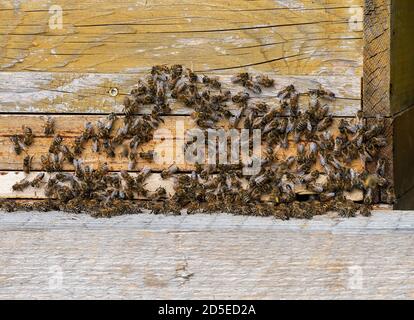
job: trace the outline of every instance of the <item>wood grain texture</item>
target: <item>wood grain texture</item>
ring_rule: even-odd
[[[397,185],[401,182],[395,180],[394,171],[395,164],[394,161],[394,149],[395,145],[394,126],[393,120],[390,118],[385,118],[385,124],[384,137],[386,138],[387,144],[386,146],[380,149],[377,155],[378,159],[382,158],[387,160],[385,170],[385,175],[384,177],[395,185]],[[382,201],[386,201],[386,191],[384,190],[374,191],[374,202],[380,203],[382,198]],[[367,171],[372,173],[376,172],[377,162],[371,162],[366,164]],[[374,124],[376,121],[376,119],[367,119],[367,123],[369,126]]]
[[[7,137],[14,134],[23,134],[22,126],[25,125],[31,128],[36,138],[50,138],[54,135],[45,136],[44,131],[44,127],[47,116],[43,115],[5,114],[7,115],[0,115],[0,137]],[[86,122],[91,122],[94,126],[98,120],[104,121],[107,115],[93,115],[89,114],[79,115],[65,114],[59,115],[53,114],[49,116],[54,120],[55,134],[58,134],[67,139],[64,143],[72,142],[74,137],[81,135]],[[185,130],[194,129],[196,125],[190,116],[161,116],[162,121],[159,126],[160,131],[166,129],[170,131],[173,137],[176,138],[176,134],[177,124]],[[123,115],[114,121],[113,128],[110,133],[110,137],[114,137],[118,129],[124,125]],[[226,128],[229,127],[228,121],[219,122],[220,127]],[[335,125],[337,128],[338,121],[337,119]]]
[[[12,190],[12,186],[16,183],[25,179],[31,180],[34,179],[37,173],[31,173],[28,175],[23,172],[4,172],[0,171],[0,199],[46,199],[43,189],[36,189],[32,187],[29,187],[22,191],[17,192]],[[169,196],[175,195],[174,187],[175,181],[179,174],[177,174],[167,179],[162,179],[159,173],[153,173],[147,178],[145,188],[151,193],[155,192],[160,187],[164,188]],[[356,190],[344,193],[346,198],[353,201],[359,201],[363,200],[363,192],[360,190]],[[294,192],[299,195],[309,195],[313,194],[311,191],[307,190],[305,186],[299,184],[294,186]],[[326,176],[322,175],[316,181],[322,185],[326,183]],[[263,196],[262,201],[272,201],[268,196]],[[244,183],[243,187],[247,187],[248,183],[246,179],[242,182]],[[44,181],[47,181],[49,174],[45,173]],[[132,177],[136,175],[131,172]],[[140,200],[145,198],[136,198]]]
[[[32,170],[42,170],[40,156],[47,154],[53,137],[45,137],[43,130],[46,116],[24,115],[0,115],[0,170],[22,170],[23,159],[28,154],[34,156],[32,163]],[[154,135],[155,139],[141,146],[138,151],[148,151],[153,150],[161,152],[167,152],[173,156],[172,160],[177,158],[178,151],[185,138],[179,133],[182,127],[184,133],[197,127],[190,116],[163,116],[164,123],[160,125],[159,132]],[[55,120],[56,130],[64,139],[64,144],[71,146],[75,137],[81,135],[85,122],[94,123],[104,117],[96,115],[72,115],[56,115],[50,116]],[[107,162],[110,168],[115,171],[124,170],[128,167],[128,159],[120,156],[121,146],[115,148],[116,158],[109,158],[103,150],[99,153],[92,152],[92,142],[84,144],[84,151],[81,157],[85,163],[96,167],[101,163]],[[22,125],[30,126],[35,136],[34,144],[27,148],[26,152],[16,155],[9,137],[13,134],[22,134]],[[140,170],[144,165],[158,171],[165,169],[174,162],[163,163],[148,161],[140,158],[137,162],[137,170]],[[275,155],[281,160],[296,154],[296,146],[292,141],[288,149],[274,148]],[[348,164],[358,171],[364,170],[364,163],[358,159]],[[340,120],[335,118],[330,130],[334,138],[339,133],[337,128]],[[188,163],[177,163],[182,171],[194,170],[194,165]],[[113,134],[124,122],[119,118],[114,125]],[[64,163],[63,170],[73,170],[73,166],[68,163]],[[221,129],[228,129],[227,120],[220,124]],[[171,135],[160,135],[163,130],[168,130]],[[160,140],[163,136],[167,137],[165,141]],[[318,162],[316,168],[322,170]]]
[[[83,215],[56,213],[28,213],[0,214],[1,276],[0,299],[40,299],[53,298],[88,299],[101,298],[168,299],[414,299],[413,243],[414,213],[382,211],[369,218],[342,219],[334,216],[318,217],[311,221],[291,220],[283,223],[270,218],[240,217],[225,215],[201,215],[172,217],[148,215],[124,216],[107,219],[96,219]]]
[[[406,194],[410,190],[414,187],[414,167],[412,162],[414,158],[414,131],[412,127],[414,119],[414,108],[411,108],[400,114],[394,119],[393,126],[394,143],[393,148],[393,171],[397,197],[399,198]]]
[[[32,1],[21,1],[1,0],[2,8],[0,12],[0,28],[1,50],[0,69],[12,71],[101,72],[123,72],[134,73],[139,69],[166,62],[173,63],[190,64],[198,71],[237,69],[241,67],[250,67],[263,71],[276,71],[282,74],[305,75],[349,75],[360,77],[362,73],[362,29],[354,29],[355,8],[361,8],[364,0],[316,0],[275,1],[269,0],[224,2],[219,0],[199,1],[148,0],[142,1],[89,1],[75,2],[67,0],[59,0],[52,3],[62,7],[63,19],[62,28],[51,29],[49,22],[56,22],[54,12],[48,13],[52,4],[48,0]]]
[[[412,210],[413,207],[414,209],[414,187],[405,192],[405,193],[398,198],[394,207],[395,210]]]
[[[7,112],[18,113],[22,112],[39,113],[98,113],[121,112],[124,97],[137,83],[139,77],[147,73],[149,69],[144,72],[133,74],[60,73],[42,72],[0,72],[0,112]],[[272,72],[268,75],[276,80],[274,88],[264,89],[260,97],[271,105],[278,103],[275,98],[278,92],[287,85],[294,84],[298,91],[305,93],[310,89],[316,88],[320,85],[336,93],[337,99],[329,103],[332,113],[337,116],[354,116],[357,111],[361,109],[361,101],[360,78],[351,76],[281,76]],[[230,89],[233,93],[244,89],[239,86],[230,85],[230,75],[216,73],[223,82],[223,89]],[[187,115],[192,111],[175,102],[172,106],[172,114]],[[302,94],[300,101],[302,108],[306,108],[308,99]],[[109,94],[111,88],[117,88],[119,93],[115,98]],[[149,113],[151,108],[141,108],[140,113]],[[256,97],[252,93],[252,98]]]
[[[45,136],[44,129],[45,122],[48,116],[44,115],[6,114],[0,116],[0,137],[8,137],[15,134],[23,134],[22,126],[24,125],[31,128],[35,137],[44,138],[50,138],[54,135]],[[104,121],[107,115],[92,115],[88,114],[80,115],[65,114],[59,115],[53,114],[49,116],[54,120],[55,128],[55,133],[60,135],[65,138],[73,138],[82,134],[85,123],[89,122],[94,125],[100,120]],[[178,115],[168,116],[161,116],[161,120],[158,129],[163,130],[169,130],[175,139],[179,139],[177,131],[177,127],[187,130],[198,128],[195,122],[191,116],[182,116]],[[115,121],[112,129],[110,133],[110,137],[115,136],[118,129],[124,125],[124,118],[121,114]],[[328,129],[332,134],[335,138],[339,133],[338,127],[342,118],[333,118],[332,124]],[[230,129],[229,120],[223,119],[216,123],[218,129]],[[240,121],[237,127],[239,129],[244,128],[245,117],[241,117]],[[349,118],[348,121],[352,122],[356,118]],[[289,139],[292,137],[289,134]],[[68,139],[71,141],[74,139]]]
[[[377,114],[386,116],[390,115],[390,100],[391,80],[390,76],[391,68],[390,64],[391,60],[390,56],[391,36],[390,26],[391,8],[391,0],[365,0],[364,15],[364,46],[363,55],[364,59],[363,68],[363,108],[366,116],[375,117]]]
[[[414,42],[411,40],[414,32],[414,21],[413,17],[414,11],[414,2],[408,0],[392,1],[391,10],[392,14],[391,19],[392,28],[391,55],[391,81],[392,85],[391,108],[392,114],[398,114],[414,105],[414,61],[411,54],[414,50]]]

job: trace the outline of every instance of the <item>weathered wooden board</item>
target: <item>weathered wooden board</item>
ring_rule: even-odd
[[[0,298],[5,299],[111,299],[327,299],[414,299],[414,250],[414,212],[381,211],[368,218],[342,219],[334,216],[316,217],[311,221],[290,220],[282,222],[267,218],[222,215],[201,215],[173,217],[149,215],[122,216],[109,219],[95,219],[85,215],[57,213],[26,213],[0,214],[1,277]]]
[[[36,175],[38,173],[31,173],[28,175],[22,172],[0,172],[0,198],[29,199],[45,199],[46,197],[42,189],[37,189],[29,187],[23,191],[16,192],[12,190],[12,185],[24,179],[32,180]],[[146,188],[150,193],[155,191],[160,187],[164,187],[170,197],[174,194],[174,182],[177,177],[173,177],[166,179],[162,179],[159,173],[152,173],[146,181]],[[361,201],[363,198],[363,193],[359,189],[354,191],[345,193],[347,199],[354,201]],[[297,195],[309,195],[313,193],[309,191],[302,185],[296,185],[294,190]],[[326,182],[326,176],[320,176],[317,181],[317,182],[322,184]],[[44,181],[47,181],[49,174],[45,173]],[[263,201],[270,201],[269,197],[263,197]],[[247,185],[247,181],[243,181],[246,183],[245,188]],[[135,175],[133,172],[131,175]]]
[[[392,15],[391,22],[392,26],[391,55],[391,83],[392,87],[391,96],[391,110],[392,114],[396,114],[400,113],[414,105],[414,61],[411,54],[414,50],[414,43],[412,37],[414,30],[414,19],[412,18],[414,14],[414,2],[407,0],[397,1],[393,0],[391,7]]]
[[[14,71],[101,72],[127,72],[132,73],[154,64],[171,63],[191,64],[197,71],[236,69],[250,66],[262,71],[277,71],[281,74],[307,75],[349,75],[360,77],[362,73],[362,32],[361,21],[363,0],[323,0],[275,1],[269,0],[224,2],[219,0],[199,1],[148,0],[142,1],[84,1],[80,3],[67,0],[59,0],[52,3],[46,0],[34,1],[20,1],[2,0],[0,33],[1,47],[0,69]],[[59,19],[59,12],[63,13],[61,26]]]
[[[0,136],[9,136],[15,134],[23,134],[22,126],[25,125],[31,128],[35,136],[45,138],[44,127],[47,116],[41,115],[7,114],[9,115],[0,115]],[[98,120],[105,120],[106,115],[92,115],[88,114],[82,115],[63,114],[61,115],[50,115],[55,124],[55,134],[58,134],[69,140],[64,143],[71,141],[72,142],[74,137],[81,135],[84,128],[85,123],[90,122],[95,125]],[[190,116],[175,116],[163,116],[160,118],[164,121],[160,123],[159,130],[169,130],[174,138],[177,136],[176,131],[178,127],[187,130],[195,128],[196,126],[193,120]],[[119,117],[114,123],[111,133],[111,138],[116,134],[117,130],[124,125],[123,117]],[[229,126],[227,121],[223,121],[223,123],[220,123],[220,127],[226,128]],[[49,134],[49,138],[53,136]],[[338,122],[336,119],[336,125]]]
[[[365,0],[364,19],[364,61],[363,65],[364,87],[363,103],[366,114],[370,116],[380,115],[391,116],[400,113],[414,104],[413,86],[414,64],[409,53],[413,51],[413,44],[411,40],[414,27],[412,16],[414,12],[414,2],[406,0]]]
[[[23,158],[28,154],[34,156],[32,164],[32,170],[41,170],[41,165],[40,156],[48,153],[49,147],[54,137],[45,137],[43,129],[46,117],[38,115],[2,115],[0,118],[0,170],[22,170]],[[160,133],[165,130],[169,130],[170,135],[155,134],[156,139],[142,146],[138,151],[143,151],[156,150],[168,152],[176,159],[177,157],[177,151],[183,143],[184,133],[196,127],[190,116],[163,116],[164,123],[159,126]],[[80,135],[84,127],[84,122],[88,122],[94,123],[103,117],[96,115],[55,115],[51,116],[55,121],[56,130],[64,139],[64,144],[71,146],[75,137]],[[107,162],[111,170],[125,170],[128,166],[128,159],[120,156],[122,148],[120,146],[115,149],[117,156],[109,159],[103,149],[99,154],[92,152],[91,147],[91,142],[84,145],[85,149],[81,157],[85,163],[97,167],[99,163]],[[33,145],[27,148],[26,152],[16,155],[9,137],[14,134],[22,134],[22,125],[29,125],[33,131],[35,138]],[[286,159],[290,156],[296,154],[296,145],[292,142],[288,149],[275,148],[274,152],[278,159]],[[146,165],[154,170],[161,170],[167,168],[172,162],[167,164],[147,161],[143,159],[138,159],[137,164],[137,168],[141,168]],[[356,170],[360,171],[365,167],[361,160],[356,160],[349,164]],[[335,119],[330,130],[335,138],[338,132],[339,119]],[[185,163],[181,164],[177,163],[182,171],[191,170],[195,167],[189,163]],[[115,121],[113,133],[123,124],[123,120],[119,119]],[[64,170],[72,170],[73,166],[68,163],[64,163]],[[225,120],[220,128],[228,129],[228,124]],[[160,140],[163,136],[167,139],[164,141]],[[321,170],[319,163],[316,167]],[[127,141],[123,144],[127,145]]]
[[[155,150],[155,153],[162,152],[160,160],[164,158],[165,162],[157,161],[149,161],[138,157],[135,170],[139,170],[145,166],[149,167],[154,170],[159,171],[167,168],[174,163],[174,159],[180,159],[177,152],[183,143],[178,140],[170,141],[152,141],[142,146],[139,150],[143,152]],[[83,159],[83,163],[91,166],[95,168],[99,165],[106,162],[112,171],[127,170],[129,159],[121,156],[121,146],[115,149],[116,154],[115,158],[109,158],[104,151],[96,153],[91,150],[91,143],[85,144],[85,149],[80,158]],[[25,153],[18,155],[15,154],[8,137],[0,137],[0,170],[23,170],[23,160],[26,155]],[[27,154],[33,156],[31,170],[42,170],[41,159],[41,155],[47,155],[52,138],[38,138],[36,144],[30,147]],[[281,160],[285,160],[290,156],[296,154],[296,147],[291,143],[288,149],[279,148],[274,150],[274,154]],[[196,167],[188,161],[176,163],[182,171],[192,170]],[[359,171],[363,170],[364,166],[361,160],[357,159],[350,163],[349,166],[354,168],[354,170]],[[73,165],[65,161],[63,164],[63,170],[73,170]],[[322,170],[319,161],[314,169]],[[205,160],[207,165],[208,158],[206,154]]]
[[[364,111],[367,116],[375,117],[378,114],[386,116],[390,115],[390,74],[391,70],[390,59],[391,49],[390,51],[391,33],[391,0],[364,0],[364,46],[363,55],[364,59],[363,68],[363,101]]]
[[[129,159],[121,157],[121,147],[115,148],[116,158],[109,158],[104,151],[97,153],[93,152],[92,149],[91,142],[90,142],[85,145],[85,149],[82,154],[83,163],[89,165],[96,167],[100,164],[107,162],[112,171],[127,170]],[[0,137],[0,170],[23,170],[23,160],[26,154],[16,155],[8,137]],[[33,146],[28,149],[28,154],[34,156],[32,160],[32,170],[41,170],[41,155],[47,155],[52,138],[38,138]],[[138,157],[137,162],[136,170],[140,169],[144,166],[150,167],[154,170],[162,170],[169,166],[172,163],[164,164],[160,162],[152,162]],[[144,152],[153,150],[158,146],[160,146],[161,142],[151,141],[139,148],[139,152]],[[175,150],[176,142],[171,140],[168,145],[166,144],[164,150],[175,157]],[[180,167],[184,170],[189,170],[195,167],[187,163],[183,163]],[[63,165],[63,170],[73,170],[73,165],[66,162]]]
[[[414,187],[408,190],[398,198],[395,205],[394,204],[394,209],[399,210],[412,210],[413,207],[414,209]]]
[[[393,156],[393,177],[396,182],[396,194],[398,198],[402,198],[403,196],[414,188],[414,167],[412,162],[414,158],[414,132],[413,128],[414,114],[414,108],[410,108],[397,116],[394,120],[393,126],[394,146],[392,154]],[[398,207],[402,209],[412,208],[411,206]]]
[[[143,73],[129,74],[62,73],[40,72],[0,72],[0,112],[61,113],[98,113],[121,112],[124,96],[129,93],[140,77],[149,72],[147,70]],[[328,102],[332,113],[337,116],[353,116],[361,107],[361,81],[359,77],[347,76],[328,76],[324,75],[308,76],[283,76],[273,73],[268,75],[275,79],[275,87],[270,89],[264,89],[260,97],[271,105],[277,104],[276,96],[280,89],[293,83],[299,92],[305,92],[320,85],[334,92],[338,96],[336,100]],[[230,75],[216,73],[223,82],[223,89],[229,88],[233,93],[244,89],[239,86],[230,85]],[[189,114],[191,110],[178,103],[171,105],[173,114]],[[300,100],[301,107],[306,108],[308,99],[303,95]],[[113,96],[109,93],[113,87],[118,90],[118,95]],[[146,113],[150,112],[150,108],[143,108],[139,112]],[[229,107],[233,106],[230,102]]]
[[[44,127],[47,115],[4,114],[0,116],[0,137],[8,137],[15,134],[23,134],[22,126],[27,126],[31,128],[35,136],[43,138],[47,136],[44,133]],[[50,115],[55,124],[55,133],[60,135],[65,138],[71,138],[70,141],[75,137],[80,135],[84,129],[85,123],[90,122],[95,125],[98,120],[105,120],[106,115],[84,115],[61,114],[57,115]],[[169,130],[174,138],[178,139],[182,128],[184,131],[198,128],[192,117],[175,115],[176,116],[161,116],[161,120],[158,130]],[[113,137],[119,128],[125,124],[122,114],[114,123],[110,136]],[[338,126],[340,122],[340,118],[334,118],[331,127],[328,129],[334,137],[339,133]],[[217,124],[217,129],[230,129],[229,121],[225,120],[220,120]],[[244,120],[243,116],[237,128],[243,128]],[[54,135],[48,135],[49,138]],[[347,120],[353,121],[352,118]]]

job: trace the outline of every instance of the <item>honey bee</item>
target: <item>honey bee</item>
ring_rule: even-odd
[[[41,158],[41,164],[42,170],[43,170],[50,173],[51,172],[55,171],[54,170],[53,162],[50,159],[50,154],[46,154],[48,155],[41,155],[40,160]]]
[[[49,153],[56,153],[60,151],[61,143],[63,142],[63,138],[58,134],[56,135],[55,135],[50,145],[49,149]]]
[[[27,155],[23,160],[23,169],[26,174],[29,174],[31,170],[31,165],[33,157],[34,156],[31,156]]]
[[[127,137],[129,132],[130,126],[130,124],[128,123],[118,129],[116,134],[114,138],[113,137],[112,142],[114,145],[118,145],[122,143]]]
[[[322,86],[318,86],[320,87],[316,89],[309,89],[309,95],[313,95],[319,98],[320,97],[325,99],[332,100],[335,98],[335,94],[333,92],[326,89],[322,88]]]
[[[232,100],[233,102],[243,104],[247,102],[247,101],[250,97],[248,93],[246,92],[240,92],[238,93],[232,97]]]
[[[127,158],[129,155],[129,147],[126,145],[122,145],[121,150],[121,157]]]
[[[183,69],[184,70],[182,65],[176,64],[174,65],[172,65],[170,69],[172,79],[180,78],[183,73]]]
[[[362,205],[360,208],[360,214],[365,217],[370,217],[372,215],[371,208],[369,205]]]
[[[379,175],[380,174],[374,173],[376,174],[371,174],[367,176],[364,182],[364,184],[365,188],[370,189],[374,189],[378,187],[378,186],[382,187],[386,185],[387,184],[387,180]]]
[[[257,84],[253,82],[253,81],[249,79],[244,83],[244,87],[256,94],[260,94],[262,91],[261,87]]]
[[[162,171],[161,173],[161,177],[162,179],[166,179],[170,177],[178,171],[178,167],[174,164],[169,167],[169,168]]]
[[[108,157],[114,158],[115,157],[115,153],[114,148],[112,144],[110,139],[104,138],[106,139],[103,139],[102,145]]]
[[[73,165],[75,169],[75,176],[79,178],[79,179],[83,179],[84,175],[84,171],[82,167],[82,160],[73,159]]]
[[[80,136],[77,137],[76,136],[73,142],[73,151],[75,155],[80,155],[83,151],[82,141],[82,137]]]
[[[57,153],[53,154],[52,155],[53,167],[53,171],[58,172],[62,171],[63,167],[63,160],[64,158],[62,153],[56,154]]]
[[[388,204],[395,204],[396,199],[394,187],[391,185],[387,187],[381,197],[381,200]]]
[[[284,99],[289,98],[292,93],[296,91],[295,87],[292,85],[288,85],[288,86],[284,88],[278,92],[277,97],[283,100]]]
[[[45,173],[41,172],[42,173],[38,173],[34,179],[30,182],[30,185],[35,188],[39,188],[41,183],[42,182],[45,175]]]
[[[269,78],[267,75],[260,75],[256,77],[256,79],[257,83],[262,86],[268,88],[273,87],[274,83],[274,79]]]
[[[23,144],[27,146],[28,146],[32,145],[34,138],[34,136],[31,128],[26,126],[23,126]]]
[[[218,89],[217,90],[221,89],[221,85],[220,81],[216,78],[205,76],[202,79],[203,84],[207,85],[214,89]]]
[[[156,65],[152,67],[151,71],[151,75],[157,75],[165,73],[169,73],[170,72],[170,68],[166,65]]]
[[[134,152],[130,152],[128,158],[129,156],[128,169],[130,171],[134,170],[135,167],[137,162],[136,155],[136,153]]]
[[[47,135],[52,135],[54,134],[55,126],[55,121],[51,116],[47,116],[47,118],[44,125],[44,134]]]
[[[355,203],[348,201],[339,202],[341,203],[335,208],[338,212],[341,217],[347,217],[345,218],[355,217],[358,210],[357,205],[356,207]]]
[[[12,142],[14,151],[17,155],[20,155],[22,151],[26,149],[22,142],[21,143],[20,139],[18,135],[14,135],[10,137],[10,141]]]
[[[244,85],[244,83],[250,79],[250,75],[246,72],[241,72],[243,73],[239,73],[232,77],[231,78],[231,82],[235,84],[240,83]]]
[[[136,184],[141,184],[148,178],[151,173],[151,169],[147,167],[143,167],[145,168],[142,168],[138,175],[136,176],[135,181],[136,179]]]
[[[373,201],[373,192],[374,192],[372,188],[368,188],[365,193],[363,201],[365,205],[372,205]]]
[[[321,122],[318,123],[316,130],[320,132],[325,131],[327,129],[332,125],[333,121],[333,118],[330,114],[329,116],[324,118]]]
[[[155,191],[151,198],[154,201],[158,201],[163,200],[167,198],[167,193],[166,189],[162,187],[158,187]]]
[[[324,192],[319,194],[320,201],[325,202],[329,201],[335,198],[336,194],[335,192]]]
[[[98,135],[99,138],[104,139],[109,139],[111,130],[112,130],[114,123],[116,119],[117,118],[115,113],[110,113],[104,121],[100,120],[99,119],[96,123],[98,131],[97,135]]]
[[[150,90],[148,86],[141,80],[138,80],[138,82],[134,89],[131,90],[131,94],[134,96],[139,96],[147,94]]]
[[[94,128],[91,122],[86,122],[84,126],[84,129],[81,135],[81,137],[82,143],[87,141],[93,137],[94,136],[95,136],[94,132]]]
[[[135,110],[135,106],[132,102],[130,98],[127,96],[125,96],[123,103],[124,107],[123,108],[123,113],[124,113],[126,118],[124,119],[126,120],[134,114]]]
[[[153,161],[154,157],[155,154],[153,150],[149,150],[151,151],[143,152],[139,152],[139,156],[143,159],[149,161]]]
[[[101,152],[100,151],[100,143],[99,139],[95,134],[92,138],[92,152],[97,153]]]
[[[120,173],[122,178],[126,183],[128,188],[133,188],[135,186],[135,182],[134,178],[126,171],[124,170]]]
[[[74,159],[74,155],[69,149],[66,145],[60,145],[60,150],[62,153],[65,159],[70,163],[72,163]]]
[[[24,179],[16,183],[12,186],[12,190],[15,191],[23,191],[28,187],[30,186],[30,181],[26,180],[28,179]]]
[[[188,70],[188,77],[190,81],[190,82],[195,83],[198,81],[198,75],[191,70]]]

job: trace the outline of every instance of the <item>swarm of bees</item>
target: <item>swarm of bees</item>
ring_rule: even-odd
[[[259,95],[267,88],[274,88],[274,80],[265,75],[253,76],[246,72],[240,73],[231,78],[232,85],[241,87],[240,91],[233,93],[224,87],[217,77],[201,76],[180,65],[159,65],[152,68],[148,76],[140,80],[124,101],[122,115],[112,113],[94,123],[86,122],[82,133],[69,144],[55,131],[55,121],[51,116],[45,120],[44,135],[53,137],[47,154],[40,155],[41,171],[31,180],[26,178],[12,186],[13,191],[20,192],[30,187],[44,190],[47,200],[31,204],[12,201],[1,201],[0,208],[7,210],[61,210],[73,212],[87,212],[97,216],[140,213],[143,208],[159,213],[180,214],[184,209],[189,214],[200,212],[208,213],[221,211],[245,215],[272,216],[279,219],[300,218],[308,219],[334,210],[344,217],[353,217],[358,213],[365,216],[369,215],[379,190],[385,191],[388,203],[394,203],[393,185],[386,178],[386,161],[380,157],[380,149],[388,143],[385,137],[385,120],[379,117],[369,125],[365,120],[363,113],[359,111],[354,119],[340,119],[335,136],[329,130],[335,122],[326,103],[336,98],[333,92],[321,87],[311,89],[306,92],[298,92],[294,85],[288,85],[276,93],[277,104],[270,106],[262,101],[251,102],[252,95]],[[139,158],[151,163],[156,155],[154,150],[143,151],[142,146],[151,141],[155,130],[164,122],[163,117],[171,113],[170,101],[176,101],[191,109],[194,124],[205,132],[226,122],[230,128],[261,129],[263,154],[260,172],[249,176],[243,175],[243,164],[217,165],[196,164],[194,171],[183,174],[175,163],[161,172],[161,179],[174,179],[174,193],[171,197],[162,186],[150,193],[146,187],[146,180],[152,174],[150,168],[136,168]],[[118,148],[120,157],[128,159],[128,167],[119,173],[111,171],[106,162],[93,169],[81,157],[89,144],[93,153],[103,153],[110,159],[116,157]],[[22,168],[26,174],[30,173],[33,156],[26,154],[35,139],[30,127],[24,126],[22,134],[11,136],[10,140],[16,154],[26,153]],[[376,163],[375,172],[358,172],[352,168],[352,162],[359,159],[364,163]],[[354,190],[363,190],[364,198],[360,204],[348,200],[346,194]],[[297,152],[284,159],[279,159],[278,152],[289,149],[293,145]],[[298,185],[310,192],[304,200],[295,193]],[[308,106],[303,106],[300,102],[300,96],[308,96]],[[139,115],[142,108],[150,106],[150,114]],[[184,148],[192,144],[192,140],[185,143]]]

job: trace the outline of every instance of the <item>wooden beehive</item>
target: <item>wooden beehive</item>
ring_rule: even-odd
[[[395,184],[399,208],[414,208],[414,170],[409,161],[414,155],[414,131],[410,127],[410,120],[414,118],[414,62],[410,55],[413,45],[410,40],[410,32],[414,30],[414,23],[410,17],[414,10],[414,2],[406,0],[327,0],[235,1],[227,2],[211,0],[201,2],[160,0],[126,1],[55,1],[52,7],[49,1],[2,1],[1,19],[0,76],[0,197],[25,199],[42,198],[43,194],[31,190],[21,193],[11,192],[10,187],[24,176],[22,169],[22,156],[14,155],[8,137],[21,130],[22,124],[30,125],[37,135],[36,144],[31,149],[32,155],[46,152],[51,139],[42,135],[43,116],[52,115],[56,120],[56,128],[66,139],[80,134],[85,121],[95,121],[109,112],[121,112],[123,99],[137,81],[137,76],[156,64],[183,64],[202,74],[218,74],[228,81],[230,75],[242,70],[267,73],[274,77],[278,88],[291,83],[304,90],[322,85],[335,92],[337,99],[331,104],[331,111],[336,118],[351,117],[362,108],[369,121],[378,114],[388,117],[390,143],[383,153],[391,162],[388,174]],[[165,117],[165,126],[172,128],[175,120],[180,119],[191,128],[190,110],[174,104],[172,115]],[[126,167],[126,161],[118,158],[110,162],[111,170],[118,171]],[[96,164],[100,161],[107,161],[104,155],[86,154],[87,163]],[[163,170],[162,166],[141,161],[138,166],[149,165],[156,171]],[[39,158],[34,157],[33,170],[40,170]],[[271,100],[275,94],[270,92],[267,99]],[[193,169],[182,166],[184,171]]]

